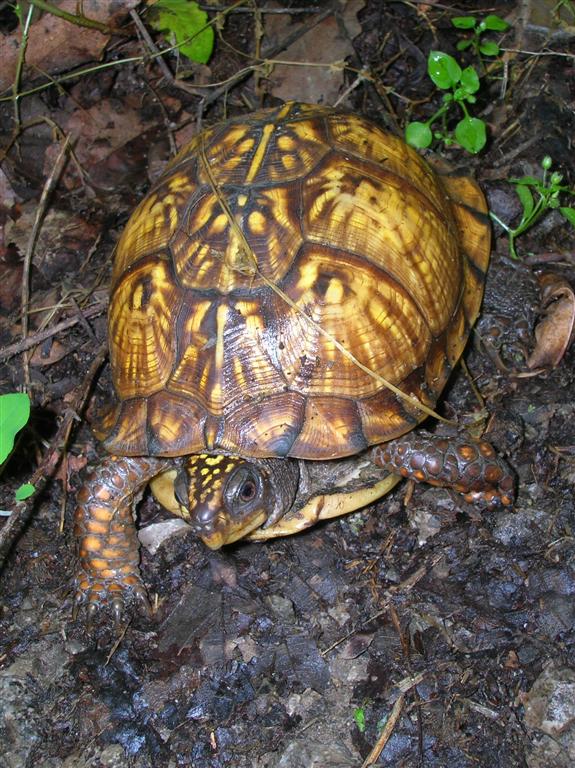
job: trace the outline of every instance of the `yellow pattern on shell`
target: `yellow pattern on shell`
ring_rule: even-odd
[[[356,367],[316,325],[374,372],[433,406],[478,314],[489,251],[489,229],[482,193],[472,181],[441,176],[400,140],[361,118],[325,108],[289,105],[215,127],[193,140],[173,162],[132,216],[116,250],[109,321],[110,355],[119,406],[105,421],[106,447],[119,453],[175,455],[222,450],[245,456],[292,455],[310,459],[342,456],[410,429],[422,416],[395,399],[378,380]],[[289,299],[289,303],[269,287],[271,280]]]

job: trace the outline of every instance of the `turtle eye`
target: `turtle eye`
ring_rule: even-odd
[[[264,490],[264,484],[263,479],[259,471],[252,466],[243,464],[232,472],[227,482],[224,494],[225,501],[229,511],[243,514],[250,510],[252,506],[260,501]]]
[[[174,494],[178,504],[187,509],[189,506],[189,494],[188,475],[185,469],[178,470],[174,484]]]
[[[256,496],[257,490],[257,484],[253,478],[247,478],[244,482],[240,488],[238,495],[239,501],[246,503],[252,500]]]

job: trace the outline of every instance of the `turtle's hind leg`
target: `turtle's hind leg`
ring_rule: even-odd
[[[514,500],[514,477],[510,468],[496,453],[493,447],[487,441],[476,441],[466,437],[445,438],[418,431],[377,446],[372,450],[372,458],[375,464],[391,472],[416,481],[451,488],[463,494],[467,501],[484,503],[491,507],[498,504],[511,505]]]

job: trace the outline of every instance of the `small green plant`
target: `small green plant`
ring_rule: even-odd
[[[353,713],[353,718],[356,725],[360,733],[364,733],[366,727],[365,716],[365,709],[362,707],[356,707]]]
[[[516,227],[511,227],[499,219],[495,214],[491,212],[491,218],[504,229],[508,237],[510,257],[518,259],[514,240],[540,220],[547,211],[557,209],[571,225],[575,227],[575,207],[561,206],[560,197],[563,194],[575,196],[575,191],[562,183],[563,178],[562,174],[552,170],[552,160],[551,156],[545,156],[540,164],[543,172],[542,178],[527,176],[508,180],[514,185],[523,209],[521,219]]]
[[[0,396],[0,468],[12,453],[16,434],[27,424],[30,413],[30,401],[28,395],[24,393],[9,393]],[[35,490],[33,484],[25,483],[16,490],[16,500],[20,501],[29,497]]]
[[[453,26],[462,30],[467,30],[471,32],[471,36],[458,42],[456,47],[459,52],[471,48],[476,55],[481,56],[495,56],[499,55],[500,51],[499,45],[493,41],[484,39],[485,32],[497,31],[502,32],[507,30],[510,25],[504,20],[495,14],[490,14],[479,22],[475,16],[467,16],[455,17],[451,19]]]
[[[571,17],[575,19],[575,4],[570,0],[559,0],[553,8],[552,13],[556,21],[560,23],[561,21],[560,16],[563,9],[572,16]]]
[[[149,19],[150,25],[170,38],[177,46],[180,52],[192,61],[206,64],[212,53],[214,45],[214,32],[212,27],[208,25],[208,16],[206,12],[200,9],[198,3],[192,0],[158,0],[151,9]]]
[[[479,76],[474,68],[470,66],[462,69],[457,61],[450,55],[440,51],[431,51],[428,58],[428,74],[435,85],[440,89],[448,92],[443,95],[443,105],[425,122],[410,122],[406,127],[405,136],[408,143],[417,148],[425,148],[431,145],[433,138],[440,139],[448,146],[456,142],[469,152],[475,154],[483,148],[486,142],[486,127],[483,121],[470,115],[467,106],[476,102],[475,93],[479,90],[480,84]],[[455,107],[459,107],[463,112],[464,116],[455,126],[452,134],[447,127],[447,115]],[[434,130],[431,127],[441,120],[441,127]]]

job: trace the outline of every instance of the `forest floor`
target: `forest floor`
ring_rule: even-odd
[[[99,403],[111,397],[110,371],[103,359],[112,250],[128,216],[173,153],[203,126],[289,99],[334,105],[363,115],[401,136],[408,121],[425,121],[442,105],[441,94],[426,74],[429,51],[444,51],[477,70],[481,83],[469,111],[487,125],[487,145],[475,155],[437,140],[433,148],[455,167],[475,175],[498,219],[517,227],[523,210],[511,178],[542,177],[541,159],[549,155],[565,186],[575,185],[575,2],[501,2],[477,12],[477,3],[446,4],[413,2],[275,0],[206,6],[216,32],[214,50],[207,64],[187,64],[173,52],[160,59],[153,51],[169,44],[152,29],[138,2],[83,2],[83,12],[103,25],[99,30],[37,10],[33,18],[19,88],[18,112],[11,97],[21,36],[11,5],[0,3],[0,88],[6,93],[0,107],[0,392],[29,391],[33,414],[3,470],[0,491],[6,531],[16,488],[38,470],[42,477],[25,526],[10,546],[0,581],[0,767],[198,766],[204,768],[308,768],[521,766],[559,768],[575,765],[575,353],[573,345],[575,262],[573,228],[555,207],[516,241],[518,259],[510,258],[506,231],[495,224],[493,253],[480,320],[439,408],[459,424],[479,423],[518,476],[514,508],[478,511],[447,490],[402,484],[372,507],[285,539],[234,545],[212,553],[189,531],[167,538],[154,554],[142,547],[142,577],[157,609],[151,622],[135,618],[118,638],[112,631],[87,632],[83,620],[71,620],[75,556],[71,519],[82,474],[103,452],[91,431]],[[451,23],[472,12],[497,14],[510,24],[506,30],[487,32],[482,39],[499,43],[496,56],[456,47],[472,33]],[[147,494],[137,513],[142,528],[169,518]],[[58,5],[77,14],[75,0]],[[560,205],[574,205],[566,190]]]

